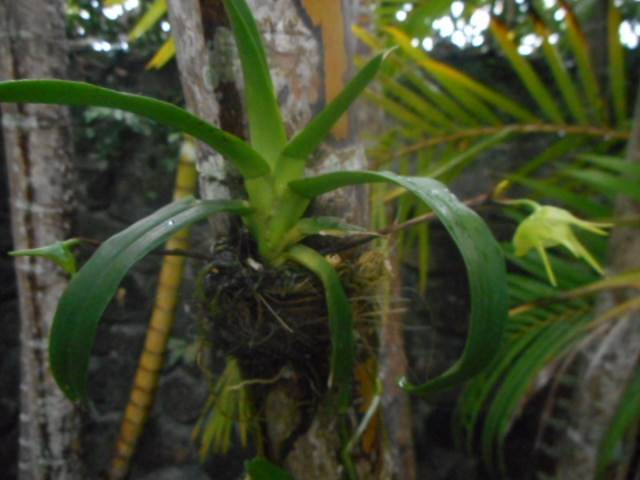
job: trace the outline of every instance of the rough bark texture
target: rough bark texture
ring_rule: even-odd
[[[173,1],[169,0],[168,9],[173,36],[176,42],[177,58],[187,108],[193,113],[215,125],[220,125],[220,108],[214,94],[214,86],[212,82],[212,71],[209,54],[204,35],[200,5],[198,0],[185,0]],[[225,183],[226,171],[223,158],[209,146],[199,143],[198,170],[201,178],[200,185],[202,199],[222,199],[229,198],[229,192]],[[217,216],[216,223],[212,225],[215,234],[224,234],[228,228],[228,222],[221,216]]]
[[[347,66],[353,57],[355,43],[349,27],[357,20],[359,2],[334,0],[323,3],[323,9],[307,8],[314,2],[290,0],[276,0],[271,2],[249,1],[263,34],[277,95],[281,105],[289,136],[299,132],[339,91],[349,77]],[[325,142],[320,151],[311,161],[308,169],[310,174],[340,170],[363,169],[368,166],[361,143],[356,141],[357,131],[351,120],[352,115],[347,114],[346,120],[333,130],[332,138]],[[365,189],[346,189],[331,196],[326,196],[322,202],[323,214],[342,216],[345,220],[360,224],[368,218],[368,202]],[[335,39],[337,29],[341,31],[343,61],[330,61],[339,49]],[[236,77],[241,78],[239,71]]]
[[[348,77],[347,66],[353,54],[353,44],[346,43],[351,37],[348,29],[354,20],[358,2],[338,1],[323,2],[321,9],[315,2],[286,0],[276,0],[272,2],[249,1],[263,34],[277,95],[280,101],[289,136],[298,132],[337,94]],[[328,412],[327,399],[322,399],[312,414],[313,419],[303,419],[311,425],[294,440],[283,463],[295,477],[310,480],[337,480],[343,473],[340,456],[341,441],[339,420]],[[324,143],[318,154],[312,159],[308,169],[310,174],[342,170],[365,169],[367,165],[362,145],[355,140],[355,132],[346,119],[333,130],[333,138]],[[362,189],[347,189],[325,197],[315,204],[313,212],[341,217],[350,222],[366,225],[368,213],[366,192]],[[362,479],[374,478],[375,462],[370,458],[370,470],[358,465]],[[269,402],[269,395],[276,395],[281,391],[275,388],[267,396],[266,404],[280,410],[287,402]],[[279,419],[287,416],[287,412],[266,409],[267,418]],[[330,61],[339,58],[344,61]]]
[[[569,423],[564,432],[558,452],[559,464],[555,478],[582,480],[595,478],[599,449],[626,386],[637,365],[640,354],[640,311],[632,309],[611,319],[605,328],[600,329],[578,358],[578,377],[579,383],[575,389]],[[640,268],[640,236],[637,228],[620,226],[615,228],[612,234],[609,266],[608,270],[612,275]],[[607,290],[600,294],[596,307],[596,315],[604,314],[625,302],[637,298],[637,289]],[[627,157],[629,162],[640,164],[640,96],[636,104],[634,119],[635,123],[628,146]],[[640,214],[640,204],[628,196],[620,194],[616,207],[616,218],[638,218]]]
[[[49,372],[47,342],[51,323],[58,299],[67,282],[67,276],[54,264],[48,260],[23,257],[15,261],[21,317],[21,354],[19,478],[27,480],[38,479],[81,479],[77,437],[79,417],[72,404],[61,394]],[[70,124],[68,113],[65,108],[36,105],[15,105],[3,104],[2,121],[11,200],[11,212],[14,249],[25,249],[45,246],[70,236],[70,220],[73,207]],[[0,8],[0,80],[49,77],[62,78],[66,77],[67,55],[64,25],[65,17],[65,2],[61,0],[50,1],[34,0],[17,1],[1,0]]]
[[[407,375],[407,360],[405,352],[404,331],[403,321],[405,314],[401,307],[401,285],[399,260],[395,254],[394,275],[386,314],[383,319],[380,335],[380,355],[379,366],[383,392],[381,397],[386,430],[389,438],[390,450],[396,480],[416,480],[417,476],[413,438],[413,430],[409,395],[400,388],[397,379]]]

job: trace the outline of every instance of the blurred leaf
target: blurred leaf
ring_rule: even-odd
[[[585,264],[569,256],[563,255],[558,251],[554,252],[550,251],[547,254],[549,261],[558,279],[558,283],[564,288],[576,288],[590,282],[594,282],[602,278],[600,275]],[[509,263],[514,265],[524,270],[528,275],[537,279],[542,282],[548,282],[548,277],[540,256],[531,251],[528,255],[521,257],[515,256],[511,250],[506,250],[505,255]]]
[[[402,77],[410,89],[430,100],[437,109],[440,115],[445,116],[446,120],[438,123],[442,127],[451,126],[448,130],[455,130],[456,126],[476,124],[473,114],[469,112],[444,91],[439,85],[427,78],[423,78],[414,72],[410,71],[405,71]],[[438,113],[432,112],[420,112],[424,115],[438,115]],[[395,94],[395,90],[391,89],[391,95]],[[441,133],[446,133],[446,130]]]
[[[172,36],[164,43],[156,53],[152,59],[148,62],[145,68],[148,69],[160,69],[175,56],[176,52],[175,40]]]
[[[497,18],[493,18],[491,22],[491,28],[494,35],[499,41],[503,51],[506,55],[530,94],[535,100],[548,119],[559,124],[564,124],[565,120],[556,101],[526,58],[518,52],[517,48],[510,36],[506,26]]]
[[[380,81],[389,93],[385,95],[378,95],[370,94],[375,103],[383,107],[389,113],[413,128],[417,128],[426,132],[431,136],[443,133],[449,128],[453,127],[451,119],[446,116],[441,109],[432,104],[425,95],[419,94],[407,80],[406,85],[395,79],[380,75]]]
[[[587,40],[585,35],[579,24],[578,20],[569,3],[565,0],[560,0],[561,5],[565,9],[566,13],[565,23],[567,27],[569,42],[573,52],[584,91],[584,96],[588,101],[589,106],[593,107],[592,113],[596,123],[607,124],[606,115],[604,111],[604,102],[601,95],[601,91]]]
[[[514,117],[522,121],[537,122],[536,116],[520,105],[507,97],[495,91],[465,74],[441,62],[435,60],[428,56],[424,50],[413,47],[410,38],[398,29],[388,28],[385,29],[408,55],[415,60],[441,83],[444,88],[450,91],[453,96],[460,95],[464,88],[468,93],[465,98],[472,94],[496,107],[500,108]]]
[[[562,58],[558,49],[550,40],[551,33],[540,17],[532,14],[535,28],[538,33],[543,39],[542,45],[544,54],[559,89],[571,113],[578,124],[584,125],[588,124],[588,117],[581,98],[564,60]]]
[[[575,288],[562,294],[562,298],[570,298],[587,295],[605,290],[620,288],[633,288],[640,289],[640,269],[635,269],[618,274],[606,277],[600,280],[592,282],[583,287]]]
[[[557,140],[551,143],[545,150],[529,160],[526,164],[516,170],[516,172],[510,176],[511,180],[529,177],[533,177],[533,174],[546,165],[556,162],[561,162],[576,151],[581,147],[588,142],[587,138],[577,135],[561,135]]]
[[[143,35],[155,25],[167,12],[167,0],[155,0],[153,4],[148,8],[143,16],[136,24],[130,33],[130,40],[135,41]]]
[[[572,168],[562,169],[561,173],[567,176],[580,180],[584,183],[593,187],[598,191],[608,195],[613,198],[619,193],[623,193],[639,201],[640,201],[640,190],[637,180],[629,179],[615,175],[609,174],[605,172],[596,170]]]
[[[621,14],[614,2],[610,2],[608,13],[608,32],[609,36],[608,40],[609,52],[609,77],[613,108],[615,112],[616,124],[619,127],[624,127],[628,120],[627,83],[625,68],[624,50],[620,38],[619,34],[621,23]]]
[[[600,201],[586,197],[583,193],[577,192],[570,188],[563,186],[557,186],[546,181],[542,181],[524,177],[513,181],[529,188],[534,193],[547,198],[552,198],[561,203],[568,208],[575,212],[582,212],[596,218],[607,217],[611,212],[611,208]]]
[[[172,337],[168,339],[168,357],[165,363],[167,369],[170,369],[182,362],[187,365],[195,365],[198,357],[198,347],[197,343],[180,338]]]
[[[630,177],[634,177],[635,180],[640,181],[640,164],[629,162],[618,156],[608,155],[588,154],[580,155],[580,158],[598,166],[605,170],[606,170]]]
[[[430,119],[424,117],[429,117],[434,112],[438,111],[433,108],[426,108],[419,113],[410,108],[403,97],[402,103],[389,97],[389,95],[376,94],[371,92],[367,92],[367,98],[376,105],[382,108],[391,116],[404,123],[409,128],[424,132],[430,136],[435,136],[444,133],[444,129],[438,123],[429,121]]]
[[[266,459],[262,457],[257,457],[249,461],[245,462],[245,468],[251,480],[295,480],[291,475]]]
[[[465,167],[469,166],[470,162],[476,159],[478,155],[504,142],[506,138],[511,137],[511,132],[506,129],[494,135],[490,135],[475,142],[466,148],[461,152],[457,152],[453,155],[449,156],[441,161],[441,165],[437,166],[432,169],[426,169],[421,171],[421,175],[438,178],[442,176],[450,170],[459,167]]]

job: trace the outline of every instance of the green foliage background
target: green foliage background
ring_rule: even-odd
[[[388,113],[395,125],[371,151],[379,167],[434,176],[449,183],[481,164],[491,169],[498,152],[510,151],[513,158],[509,169],[495,165],[494,182],[509,180],[510,187],[505,196],[525,196],[566,208],[583,218],[618,222],[613,211],[618,192],[639,200],[639,166],[625,161],[625,149],[630,130],[638,76],[638,53],[623,46],[617,31],[623,19],[634,21],[638,13],[638,2],[541,2],[501,3],[503,12],[492,19],[491,33],[481,47],[459,49],[440,37],[430,53],[414,46],[425,36],[434,35],[433,19],[450,13],[451,1],[418,2],[406,9],[406,2],[381,2],[378,37],[361,31],[360,36],[376,49],[388,44],[400,46],[381,77],[381,88],[370,93],[370,99]],[[454,426],[460,447],[477,454],[494,479],[508,476],[507,440],[515,422],[532,413],[542,394],[551,406],[574,355],[597,330],[604,317],[594,318],[593,308],[597,292],[620,284],[616,278],[603,279],[561,250],[552,253],[552,262],[558,274],[560,288],[550,287],[538,255],[515,256],[510,242],[502,245],[510,264],[508,279],[511,310],[506,343],[491,367],[466,385],[457,403]],[[615,461],[630,468],[632,459],[615,457],[613,445],[635,441],[628,434],[637,428],[640,409],[635,393],[638,386],[633,378],[619,406],[619,413],[601,451],[601,466]],[[382,203],[396,204],[400,219],[418,207],[395,191],[377,191]],[[426,224],[404,238],[403,247],[410,256],[414,245],[429,242],[429,228]],[[544,41],[530,56],[518,53],[518,42],[533,31]],[[607,249],[607,239],[581,234],[580,238],[601,261]],[[590,43],[584,26],[592,27],[604,10],[607,34]],[[460,18],[468,21],[476,7],[497,6],[496,2],[465,2]],[[419,261],[422,288],[428,288],[430,257],[425,254]],[[564,420],[546,412],[537,429],[557,428]],[[509,208],[502,213],[512,223],[522,220],[524,212]],[[631,271],[622,281],[634,286],[637,275]],[[593,54],[596,45],[606,52],[605,62]],[[536,148],[522,149],[528,138],[536,138]],[[395,12],[404,7],[407,18],[399,22]],[[556,20],[558,9],[567,13],[562,20]],[[545,448],[539,436],[535,448]],[[533,438],[528,454],[534,455]],[[472,197],[483,191],[465,192]]]

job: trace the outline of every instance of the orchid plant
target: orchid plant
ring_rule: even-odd
[[[126,274],[134,264],[176,232],[197,221],[218,213],[234,214],[240,216],[254,240],[263,264],[274,266],[289,262],[299,264],[315,274],[324,286],[332,344],[330,382],[342,411],[349,404],[355,358],[355,339],[349,299],[332,264],[319,252],[300,242],[309,236],[331,232],[349,233],[353,227],[331,217],[304,217],[308,206],[319,195],[346,186],[374,182],[390,182],[416,196],[436,213],[459,248],[467,268],[471,295],[471,320],[468,341],[461,358],[445,374],[419,385],[402,380],[403,389],[420,394],[430,394],[457,386],[482,370],[495,356],[507,315],[507,300],[504,261],[501,250],[483,220],[454,196],[443,184],[433,179],[401,176],[391,172],[343,171],[305,178],[306,163],[334,125],[375,76],[385,57],[385,53],[377,54],[358,72],[341,93],[298,134],[288,139],[269,70],[267,58],[255,20],[244,0],[224,0],[233,29],[245,80],[250,142],[245,141],[208,123],[177,106],[150,98],[115,91],[84,83],[55,80],[20,80],[0,83],[0,102],[23,102],[107,107],[135,113],[186,133],[213,147],[235,166],[243,178],[247,198],[240,200],[200,200],[190,197],[171,203],[104,242],[78,272],[74,274],[59,302],[50,337],[50,362],[53,375],[66,396],[73,401],[87,401],[86,386],[89,360],[100,317]],[[61,256],[71,266],[69,250],[75,243],[67,241],[53,247],[54,257]]]

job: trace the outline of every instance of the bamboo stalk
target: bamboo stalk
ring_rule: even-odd
[[[164,364],[168,341],[175,317],[186,257],[178,255],[164,256],[158,284],[154,307],[147,332],[143,351],[140,358],[129,400],[124,415],[116,445],[116,451],[112,459],[109,471],[106,477],[109,480],[119,480],[125,478],[130,466],[130,462],[149,416],[154,401],[160,374]],[[196,157],[196,145],[193,139],[185,137],[180,152],[180,157],[173,197],[174,201],[194,193],[199,177],[195,167]],[[190,228],[185,228],[170,238],[166,245],[166,250],[186,250],[189,244]]]

